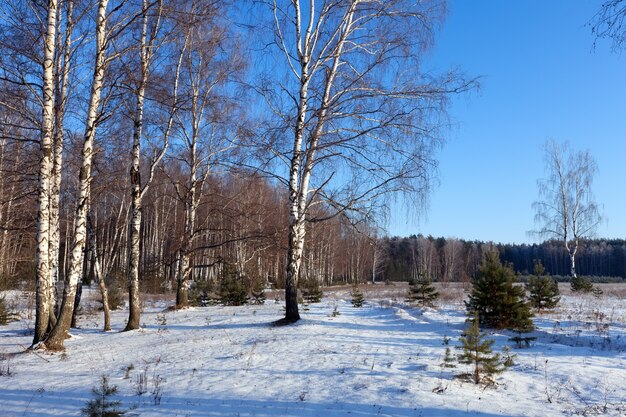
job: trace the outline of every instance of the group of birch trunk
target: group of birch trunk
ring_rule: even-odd
[[[390,193],[406,192],[419,207],[429,189],[436,164],[434,153],[442,142],[443,111],[449,96],[474,86],[453,72],[439,77],[420,73],[423,52],[432,44],[433,31],[444,10],[442,2],[351,0],[269,0],[244,5],[210,0],[96,0],[21,0],[1,5],[0,169],[9,174],[0,179],[0,275],[16,274],[16,258],[30,250],[35,253],[36,319],[33,346],[62,350],[80,294],[80,284],[87,274],[98,282],[104,307],[106,329],[110,329],[107,282],[124,275],[128,292],[128,316],[125,331],[140,328],[140,280],[165,289],[175,286],[177,309],[188,306],[191,282],[215,279],[224,263],[233,263],[241,275],[285,287],[286,323],[299,320],[297,299],[299,278],[329,283],[375,279],[382,257],[374,220],[384,215]],[[29,218],[23,214],[30,197],[17,198],[36,177],[36,239],[28,243]],[[20,166],[38,172],[20,183]],[[27,149],[37,149],[35,159]]]

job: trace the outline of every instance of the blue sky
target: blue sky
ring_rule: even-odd
[[[535,227],[531,205],[537,198],[537,180],[544,176],[542,147],[547,139],[568,140],[573,149],[589,149],[600,167],[592,188],[606,220],[598,229],[597,237],[626,238],[626,54],[612,53],[609,40],[599,41],[594,50],[594,38],[588,23],[599,8],[600,0],[501,1],[497,0],[450,0],[447,18],[438,35],[435,48],[425,62],[426,67],[439,72],[455,66],[461,68],[469,75],[482,77],[479,91],[455,99],[449,113],[455,126],[449,131],[447,143],[438,156],[440,162],[439,185],[432,193],[427,213],[419,218],[407,214],[407,207],[394,207],[388,229],[391,235],[417,234],[485,240],[508,243],[531,243],[537,241],[526,233]]]

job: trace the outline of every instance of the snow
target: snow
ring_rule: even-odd
[[[448,416],[499,416],[626,415],[626,306],[621,298],[608,296],[602,298],[565,296],[558,311],[535,317],[537,339],[529,349],[515,349],[515,365],[496,377],[497,386],[484,388],[453,377],[467,370],[464,364],[452,369],[442,367],[446,337],[453,351],[464,328],[464,311],[461,302],[448,301],[434,309],[412,308],[400,302],[369,298],[364,308],[352,308],[347,291],[334,292],[302,313],[303,319],[295,325],[274,328],[271,323],[283,315],[283,305],[271,301],[261,306],[195,308],[169,312],[164,301],[145,302],[141,330],[122,333],[127,311],[113,312],[114,331],[102,333],[100,313],[91,309],[80,318],[81,329],[74,329],[63,353],[25,351],[32,339],[33,319],[28,317],[0,328],[0,416],[77,416],[92,396],[91,391],[104,373],[119,390],[117,398],[125,409],[138,416]],[[511,344],[509,332],[491,332],[496,352]]]

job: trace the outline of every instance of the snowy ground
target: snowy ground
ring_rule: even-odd
[[[464,327],[464,311],[459,301],[448,301],[438,308],[422,311],[388,299],[370,300],[363,309],[352,308],[346,290],[331,293],[319,304],[311,305],[296,325],[274,328],[271,323],[282,316],[283,306],[270,301],[262,306],[196,308],[177,312],[165,310],[164,302],[145,303],[142,331],[120,333],[127,312],[113,312],[114,332],[101,333],[101,317],[94,311],[81,317],[81,328],[73,331],[65,353],[25,352],[32,339],[33,320],[28,318],[0,327],[0,416],[76,416],[92,396],[91,391],[104,373],[118,388],[123,407],[138,416],[448,416],[495,416],[626,415],[626,307],[623,298],[612,296],[602,298],[565,296],[558,312],[535,317],[537,342],[529,349],[515,349],[517,363],[498,377],[496,388],[483,388],[454,378],[455,374],[465,371],[464,364],[453,370],[441,366],[445,350],[444,338],[450,338],[449,347],[455,346]],[[492,333],[497,351],[510,344],[508,333]],[[341,314],[333,317],[334,308]]]

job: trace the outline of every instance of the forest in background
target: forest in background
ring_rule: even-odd
[[[562,242],[550,240],[535,244],[507,244],[427,236],[414,235],[407,237],[396,237],[384,238],[381,244],[387,257],[378,279],[394,281],[414,279],[420,274],[424,274],[439,282],[468,282],[474,277],[486,251],[497,250],[502,261],[511,264],[515,272],[523,276],[533,273],[535,261],[540,261],[544,266],[548,274],[569,280],[570,258]],[[620,281],[626,278],[626,239],[591,239],[583,241],[576,257],[578,274],[588,276],[600,281]]]

